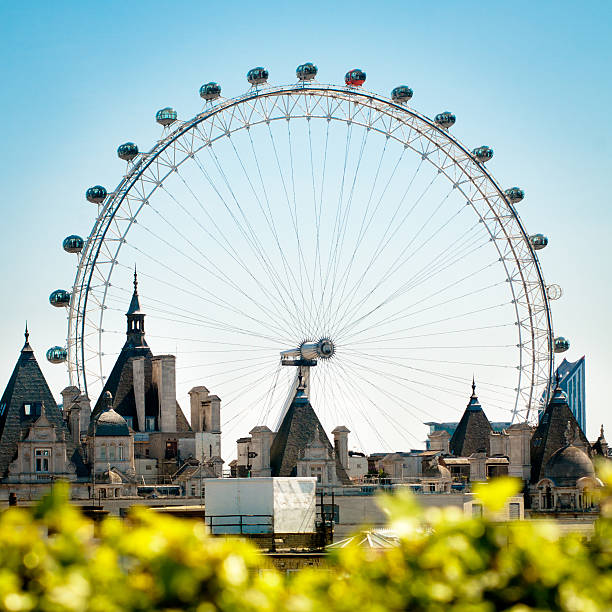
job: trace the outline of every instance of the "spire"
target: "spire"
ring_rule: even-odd
[[[479,402],[478,398],[476,394],[476,388],[475,379],[473,375],[472,388],[472,393],[469,401],[467,407],[468,410],[483,410]]]
[[[133,286],[134,288],[132,297],[128,311],[126,315],[139,314],[140,312],[140,308],[138,290],[138,282],[136,266],[134,270],[134,275]]]
[[[29,334],[27,320],[26,320],[24,336],[25,337],[25,341],[24,345],[22,349],[22,352],[26,351],[27,352],[32,352],[31,345],[30,347],[29,340]]]
[[[606,437],[604,435],[604,426],[605,425],[601,424],[600,431],[600,438],[604,439],[602,438]]]
[[[472,387],[472,393],[464,413],[449,443],[450,452],[457,456],[468,456],[475,452],[485,451],[488,454],[490,450],[490,442],[489,438],[492,430],[491,426],[483,410],[476,393],[476,388],[475,379],[473,376]]]
[[[144,327],[144,319],[145,315],[142,311],[139,301],[137,271],[135,266],[134,270],[133,293],[127,314],[127,335],[128,339],[127,343],[133,347],[142,347],[147,345],[144,339],[145,332]]]

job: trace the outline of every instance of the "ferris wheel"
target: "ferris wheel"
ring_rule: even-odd
[[[431,421],[457,420],[465,406],[466,390],[475,374],[482,403],[492,420],[530,421],[548,392],[556,353],[568,349],[568,341],[554,337],[548,300],[561,297],[558,285],[546,286],[536,252],[549,243],[543,234],[528,235],[516,210],[525,193],[518,187],[500,188],[487,168],[494,152],[489,146],[466,147],[450,133],[457,117],[446,111],[431,119],[411,108],[412,89],[405,85],[394,88],[389,98],[363,89],[366,73],[357,69],[347,72],[344,86],[317,83],[317,68],[309,63],[298,66],[296,84],[271,85],[267,69],[259,67],[248,71],[249,91],[234,98],[222,98],[220,85],[210,81],[199,89],[204,108],[184,122],[170,106],[156,113],[162,136],[147,153],[132,143],[121,144],[116,153],[126,164],[124,175],[113,192],[99,185],[87,189],[86,199],[98,208],[95,222],[86,240],[74,234],[64,240],[64,249],[79,256],[72,291],[56,290],[49,301],[69,309],[67,345],[50,349],[48,359],[67,363],[71,383],[96,399],[124,341],[124,315],[131,295],[133,268],[137,263],[142,307],[149,316],[147,339],[154,352],[177,352],[177,386],[182,393],[201,383],[222,398],[226,432],[274,422],[296,378],[296,368],[282,367],[297,357],[310,363],[307,393],[325,425],[347,424],[364,450],[414,442],[416,426]]]

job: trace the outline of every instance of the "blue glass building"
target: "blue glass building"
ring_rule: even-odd
[[[556,373],[559,377],[559,385],[566,394],[569,406],[583,432],[586,432],[585,380],[585,356],[574,362],[568,362],[565,358],[557,368]]]

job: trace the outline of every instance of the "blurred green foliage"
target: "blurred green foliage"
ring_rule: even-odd
[[[382,500],[390,525],[398,534],[401,542],[396,548],[374,551],[353,545],[330,554],[328,569],[308,569],[286,576],[267,568],[264,557],[248,542],[209,536],[202,523],[164,516],[145,509],[135,510],[127,521],[110,518],[95,527],[68,503],[68,487],[60,484],[33,509],[9,508],[0,515],[0,610],[127,612],[152,610],[208,612],[214,611],[375,612],[407,610],[474,612],[549,610],[580,612],[612,610],[612,518],[604,511],[589,539],[577,534],[561,535],[554,523],[539,521],[492,522],[485,517],[467,517],[455,509],[423,511],[410,495],[393,495]],[[495,512],[502,497],[516,492],[516,485],[508,480],[489,485],[479,494],[482,502]],[[612,493],[612,469],[601,470],[605,495]]]

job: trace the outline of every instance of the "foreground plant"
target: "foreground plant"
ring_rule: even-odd
[[[398,610],[476,612],[544,610],[584,612],[612,610],[612,520],[605,511],[589,540],[576,534],[561,535],[554,523],[522,521],[499,523],[484,517],[470,518],[453,509],[423,511],[410,495],[394,495],[381,501],[389,516],[389,525],[399,535],[398,547],[377,552],[354,546],[341,549],[329,557],[329,570],[304,570],[288,578],[266,567],[266,559],[246,541],[211,537],[201,523],[160,515],[143,508],[132,513],[127,521],[109,518],[96,528],[69,503],[67,486],[59,484],[35,509],[11,508],[0,514],[0,610],[86,611],[125,612],[150,610],[207,612],[221,611],[394,611]],[[516,492],[516,482],[502,480],[484,487],[479,493],[482,502],[492,513],[499,509],[501,500]],[[612,470],[601,470],[605,493],[612,490]]]

